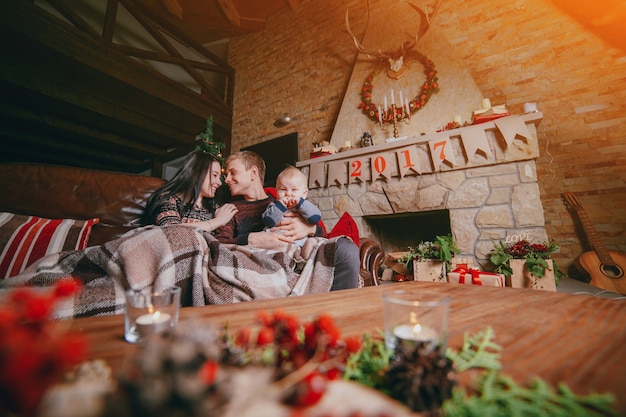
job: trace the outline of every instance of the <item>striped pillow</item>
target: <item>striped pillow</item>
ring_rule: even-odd
[[[95,218],[87,220],[59,219],[51,219],[0,212],[0,280],[19,274],[28,266],[37,260],[47,255],[67,250],[81,250],[87,247],[88,239],[93,225],[98,223],[99,219]]]

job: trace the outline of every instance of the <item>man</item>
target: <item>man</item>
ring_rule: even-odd
[[[234,198],[232,202],[237,207],[237,212],[229,223],[216,230],[214,235],[220,242],[254,246],[262,248],[269,247],[278,242],[285,242],[292,243],[296,240],[308,236],[324,237],[323,229],[318,225],[310,225],[303,219],[295,213],[286,213],[285,218],[278,224],[277,228],[282,233],[268,233],[263,231],[265,226],[262,219],[262,215],[267,207],[273,200],[264,190],[265,163],[261,157],[252,151],[242,151],[230,155],[226,161],[226,182],[231,194]],[[335,246],[335,260],[334,277],[331,291],[357,287],[360,266],[359,249],[356,244],[347,238],[342,237],[337,240]]]

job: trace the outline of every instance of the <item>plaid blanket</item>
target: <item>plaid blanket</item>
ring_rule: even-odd
[[[124,291],[129,288],[138,289],[152,285],[156,289],[176,285],[182,288],[181,305],[186,306],[198,306],[291,296],[329,291],[333,281],[335,243],[337,239],[309,238],[302,248],[295,245],[283,243],[275,247],[262,248],[221,244],[210,234],[192,227],[178,225],[161,227],[151,226],[136,229],[111,242],[77,251],[68,251],[43,257],[18,276],[6,279],[0,283],[3,288],[26,285],[44,287],[69,276],[79,277],[84,284],[84,290],[73,298],[60,303],[55,313],[55,317],[62,318],[123,314],[125,304]]]

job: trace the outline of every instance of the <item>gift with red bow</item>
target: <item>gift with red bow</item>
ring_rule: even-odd
[[[505,287],[505,277],[501,274],[490,272],[481,271],[476,268],[470,268],[458,267],[448,273],[448,280],[450,283],[467,284],[480,285],[484,286]]]

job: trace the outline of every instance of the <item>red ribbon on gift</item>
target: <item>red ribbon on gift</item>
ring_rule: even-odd
[[[472,284],[477,285],[482,285],[482,280],[481,282],[479,275],[482,272],[476,269],[457,268],[452,271],[452,272],[459,273],[459,284],[464,284],[465,282],[465,277],[468,271],[470,273],[472,280]]]
[[[475,268],[469,268],[469,269],[460,267],[462,268],[457,268],[452,271],[453,272],[459,273],[459,283],[464,285],[465,281],[465,275],[469,272],[471,276],[472,280],[472,284],[477,285],[483,285],[479,275],[490,275],[499,276],[499,273],[481,271]]]

